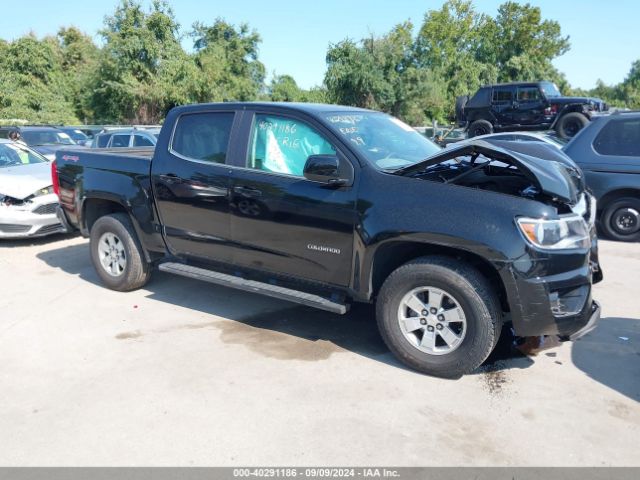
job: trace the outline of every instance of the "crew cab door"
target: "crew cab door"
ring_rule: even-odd
[[[235,262],[241,266],[283,274],[329,284],[345,286],[349,284],[351,270],[355,220],[355,189],[354,185],[334,186],[308,180],[303,175],[303,169],[309,155],[337,155],[342,165],[348,167],[353,178],[353,166],[322,126],[311,120],[280,113],[246,112],[243,131],[248,132],[246,156],[234,171],[231,188],[231,235],[237,247]]]
[[[184,257],[194,257],[232,263],[233,249],[230,243],[229,194],[231,170],[228,165],[236,152],[233,140],[235,131],[233,127],[236,115],[233,110],[184,113],[177,117],[168,147],[164,144],[158,146],[152,164],[151,174],[153,190],[166,244],[172,254]]]
[[[521,125],[536,125],[542,123],[544,120],[545,101],[538,86],[517,86],[516,103],[513,110],[513,123]]]

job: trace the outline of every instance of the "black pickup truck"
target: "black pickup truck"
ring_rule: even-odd
[[[477,368],[494,348],[503,324],[509,321],[518,336],[556,335],[569,341],[592,329],[599,318],[599,305],[592,300],[592,283],[601,280],[594,226],[595,205],[575,164],[557,149],[540,144],[503,145],[472,140],[459,147],[441,149],[400,121],[380,112],[329,105],[253,103],[230,103],[177,107],[168,114],[155,149],[61,150],[52,168],[54,187],[60,198],[59,216],[64,223],[90,237],[91,258],[102,281],[111,289],[125,291],[143,287],[154,269],[263,294],[342,314],[355,302],[375,302],[378,327],[387,345],[402,362],[424,373],[454,378]]]

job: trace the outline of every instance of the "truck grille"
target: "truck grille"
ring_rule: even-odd
[[[56,210],[57,204],[58,203],[51,203],[49,204],[41,205],[37,207],[37,208],[33,210],[33,213],[41,215],[50,214],[54,214]]]
[[[29,231],[31,227],[29,225],[7,224],[0,224],[0,232],[7,233],[23,233]]]

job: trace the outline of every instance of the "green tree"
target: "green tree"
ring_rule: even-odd
[[[65,95],[65,79],[62,61],[62,53],[55,38],[48,37],[41,40],[30,34],[11,42],[1,42],[0,47],[0,118],[7,120],[18,119],[36,123],[47,123],[78,122],[73,105]]]
[[[211,26],[198,22],[194,24],[191,35],[194,40],[195,62],[200,71],[198,90],[198,100],[203,102],[210,101],[222,101],[235,100],[240,101],[255,100],[264,89],[265,67],[258,59],[258,47],[261,40],[257,32],[250,29],[247,24],[241,24],[238,29],[218,17]]]
[[[100,53],[98,67],[94,73],[91,103],[97,120],[109,122],[122,121],[137,123],[158,123],[174,105],[187,102],[196,96],[197,88],[196,80],[197,72],[192,60],[181,47],[179,40],[179,27],[168,4],[158,0],[154,1],[149,12],[145,12],[141,4],[134,0],[123,0],[112,16],[105,17],[105,27],[101,32],[104,39],[104,46]]]

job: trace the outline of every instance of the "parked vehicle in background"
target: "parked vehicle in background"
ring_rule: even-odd
[[[422,127],[414,127],[418,132],[422,134],[430,140],[442,147],[447,147],[447,146],[461,141],[467,138],[466,132],[464,130],[456,128],[444,128]]]
[[[582,168],[588,185],[598,199],[598,216],[600,229],[609,238],[622,241],[640,241],[640,112],[618,112],[599,118],[582,131],[564,147],[564,152]]]
[[[496,133],[478,136],[472,138],[479,139],[491,142],[494,141],[529,142],[538,142],[547,144],[559,149],[562,149],[567,142],[565,140],[561,139],[554,134],[546,132],[505,132],[503,133]]]
[[[65,231],[56,214],[58,199],[53,190],[51,175],[51,164],[42,156],[20,143],[0,139],[0,239],[7,238],[37,237]]]
[[[84,132],[80,129],[75,127],[71,127],[61,126],[62,127],[57,127],[59,130],[67,134],[76,144],[84,146],[91,142],[90,137]]]
[[[91,148],[117,148],[140,147],[151,147],[156,145],[160,129],[158,126],[153,128],[129,128],[108,130],[96,135],[91,144]]]
[[[43,126],[22,126],[18,127],[4,127],[0,128],[0,138],[8,138],[10,131],[18,131],[23,141],[34,150],[44,156],[47,160],[52,161],[55,159],[55,152],[61,148],[72,146],[78,146],[71,138],[68,134],[55,127]]]
[[[470,138],[495,132],[518,130],[555,130],[558,136],[564,139],[571,138],[588,123],[594,114],[608,110],[608,105],[600,99],[585,97],[570,97],[562,96],[556,85],[549,81],[522,82],[488,85],[481,87],[471,98],[464,96],[456,98],[455,113],[458,124],[466,128]]]
[[[591,294],[592,284],[600,280],[592,200],[573,161],[555,149],[544,145],[512,142],[512,151],[480,140],[442,149],[396,118],[375,111],[332,105],[281,103],[227,103],[178,107],[169,112],[155,149],[103,150],[65,150],[58,152],[52,175],[61,201],[60,218],[90,238],[91,259],[102,282],[114,290],[125,291],[143,287],[154,269],[267,295],[342,314],[355,302],[376,302],[378,328],[390,349],[403,363],[428,374],[455,377],[478,368],[495,346],[504,320],[511,322],[517,336],[558,335],[565,340],[577,338],[595,327],[600,311]]]

